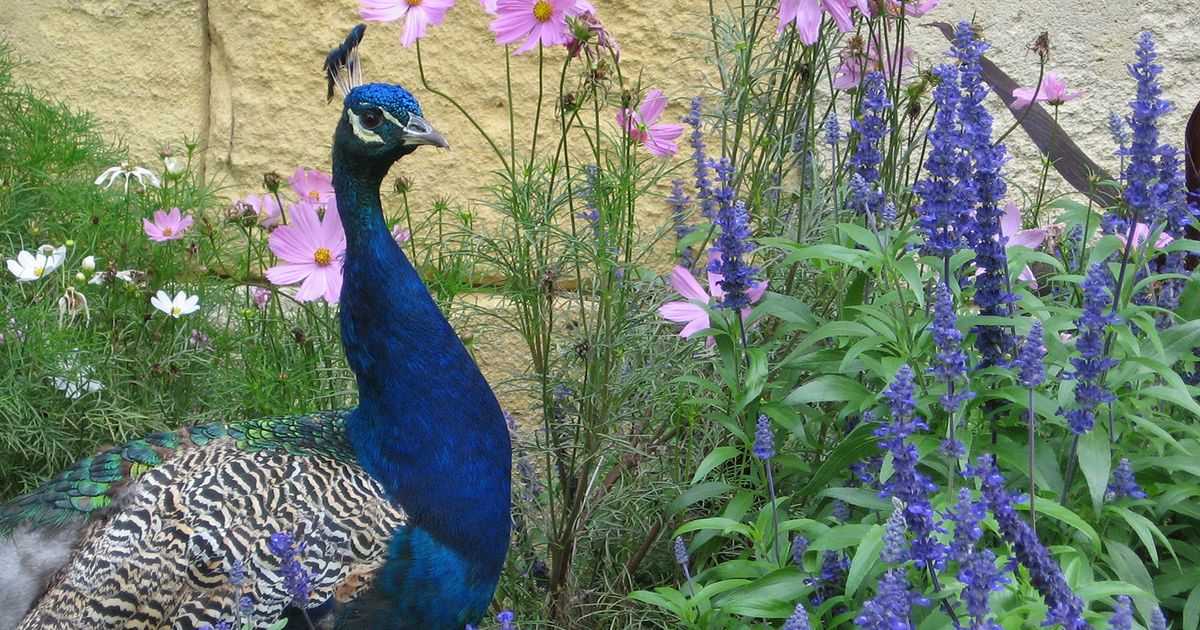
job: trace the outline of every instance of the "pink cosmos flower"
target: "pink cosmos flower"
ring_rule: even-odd
[[[513,54],[520,54],[531,50],[538,44],[549,47],[568,43],[571,39],[570,30],[565,18],[591,9],[591,4],[578,0],[499,0],[496,4],[496,17],[488,28],[496,34],[496,44],[512,44],[524,38],[524,42],[515,50]]]
[[[338,302],[342,285],[343,256],[346,248],[346,237],[338,215],[336,203],[327,204],[323,220],[318,214],[316,204],[302,202],[294,205],[288,210],[292,220],[291,224],[278,227],[270,235],[268,244],[271,251],[284,262],[265,271],[267,279],[277,285],[287,285],[302,282],[295,298],[299,301],[313,301],[321,297],[331,304]]]
[[[455,0],[360,0],[360,13],[364,20],[386,22],[396,21],[403,18],[405,22],[400,41],[403,46],[408,47],[419,38],[424,37],[428,26],[441,24],[444,20],[447,12],[455,4]]]
[[[678,124],[663,124],[657,123],[667,105],[668,100],[661,90],[655,89],[648,92],[636,112],[626,108],[617,112],[617,124],[627,132],[634,141],[640,143],[652,154],[659,157],[668,158],[674,155],[679,147],[672,141],[682,135],[685,126]]]
[[[1005,205],[1004,212],[1000,219],[1001,236],[1007,238],[1005,245],[1006,252],[1009,248],[1020,246],[1035,249],[1041,246],[1047,235],[1047,230],[1043,228],[1020,229],[1021,221],[1021,211],[1015,203],[1010,202]],[[1026,265],[1018,276],[1018,280],[1030,282],[1030,288],[1036,290],[1039,286],[1030,267]]]
[[[1042,79],[1039,89],[1029,88],[1020,88],[1014,89],[1012,95],[1015,100],[1012,104],[1013,109],[1022,109],[1034,102],[1046,102],[1052,105],[1060,105],[1068,101],[1082,96],[1082,92],[1067,92],[1066,85],[1057,71],[1049,71]]]
[[[251,290],[251,296],[256,307],[260,310],[265,310],[269,304],[272,293],[270,289],[255,286]]]
[[[921,17],[938,5],[941,0],[884,0],[885,5],[888,15],[893,17],[903,15],[910,17]],[[859,10],[873,17],[876,15],[876,3],[869,0],[858,1]],[[868,9],[863,7],[864,3],[869,5]]]
[[[193,222],[193,216],[182,216],[180,209],[176,207],[167,212],[158,210],[153,213],[153,221],[143,218],[144,233],[152,240],[156,242],[162,242],[182,238],[184,234],[191,226]]]
[[[853,40],[840,53],[841,63],[834,71],[832,86],[836,89],[853,89],[859,86],[869,72],[878,71],[888,78],[899,75],[914,64],[916,56],[912,48],[906,45],[900,50],[892,50],[885,61],[878,41],[873,39],[869,44],[864,54],[860,39],[857,44]]]
[[[249,195],[241,201],[243,207],[248,208],[254,213],[260,226],[270,229],[280,224],[282,217],[282,210],[275,195],[270,193],[259,195]]]
[[[297,168],[293,176],[289,178],[289,183],[292,189],[302,200],[314,203],[327,204],[333,203],[334,197],[334,192],[331,175],[301,166]]]
[[[1150,227],[1143,223],[1136,223],[1133,230],[1132,239],[1134,249],[1140,248],[1143,242],[1150,236]],[[1153,246],[1156,249],[1160,250],[1164,249],[1173,242],[1174,238],[1165,232],[1160,232]],[[1122,249],[1128,247],[1127,232],[1123,232],[1116,234],[1123,244]]]
[[[399,224],[396,224],[393,228],[390,233],[393,239],[398,245],[402,245],[411,238],[411,230],[404,228]]]
[[[720,286],[722,275],[707,271],[709,292],[705,291],[687,268],[677,265],[671,272],[671,286],[687,300],[667,302],[659,308],[659,314],[669,321],[686,324],[680,332],[680,337],[689,338],[698,332],[710,327],[710,320],[708,312],[694,301],[710,305],[725,295]],[[748,296],[752,304],[758,302],[765,293],[767,281],[763,280],[757,287],[748,290]],[[741,312],[743,322],[749,316],[750,308],[746,307]],[[706,347],[712,347],[716,341],[710,336],[706,341]],[[710,253],[709,258],[710,262],[719,256],[719,253]]]
[[[802,42],[807,45],[815,44],[819,36],[823,13],[828,13],[843,33],[853,30],[853,24],[850,13],[852,0],[780,0],[778,11],[780,22],[776,32],[781,34],[789,23],[794,22]]]

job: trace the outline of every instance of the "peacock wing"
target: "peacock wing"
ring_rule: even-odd
[[[318,454],[335,458],[352,458],[345,441],[342,423],[348,411],[329,411],[295,416],[271,417],[240,421],[234,424],[210,423],[155,433],[82,459],[32,491],[0,505],[0,537],[10,536],[19,528],[29,530],[66,527],[90,518],[103,516],[121,493],[142,475],[183,452],[203,447],[215,440],[232,436],[242,448],[250,451],[280,449],[294,453]]]
[[[293,601],[278,558],[270,550],[268,540],[273,532],[291,533],[296,539],[297,559],[309,578],[307,593],[312,606],[328,602],[326,611],[354,598],[371,583],[375,571],[383,564],[392,532],[405,523],[406,515],[388,499],[380,485],[337,448],[327,454],[313,453],[311,426],[300,426],[295,433],[275,431],[256,437],[254,429],[213,439],[202,447],[180,451],[130,484],[106,518],[92,521],[66,564],[18,627],[22,629],[97,627],[146,628],[195,628],[227,621],[262,629],[283,616]],[[237,586],[230,577],[236,563],[245,579]],[[244,597],[249,597],[249,607],[238,613]]]

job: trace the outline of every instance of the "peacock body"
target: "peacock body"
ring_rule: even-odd
[[[418,102],[399,85],[361,84],[356,48],[364,30],[360,25],[326,62],[331,79],[346,97],[333,142],[333,176],[339,212],[347,237],[340,314],[344,350],[358,383],[360,401],[355,410],[202,425],[153,435],[88,457],[31,492],[0,507],[0,630],[74,628],[200,628],[235,620],[261,629],[284,617],[297,627],[350,628],[459,630],[482,617],[494,593],[509,542],[510,450],[507,428],[493,392],[385,226],[378,189],[391,164],[422,145],[447,146],[443,137],[424,120]],[[307,582],[298,587],[270,539],[271,533],[288,533]]]

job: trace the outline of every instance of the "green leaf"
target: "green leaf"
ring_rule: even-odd
[[[1141,395],[1170,402],[1185,408],[1196,416],[1200,417],[1200,406],[1195,399],[1187,390],[1188,388],[1180,382],[1180,385],[1170,386],[1157,385],[1143,388],[1137,390]]]
[[[1101,513],[1104,497],[1111,471],[1111,455],[1106,429],[1102,426],[1098,426],[1093,430],[1084,434],[1079,438],[1078,449],[1078,458],[1081,471],[1086,479],[1092,501],[1094,513]]]
[[[733,446],[722,446],[716,448],[705,457],[699,464],[690,484],[694,486],[699,482],[710,472],[736,456],[742,451],[738,448]]]
[[[1170,541],[1155,524],[1145,517],[1121,506],[1110,505],[1106,508],[1122,517],[1138,536],[1143,545],[1150,554],[1156,567],[1159,563],[1159,556],[1154,539],[1158,538],[1173,556],[1177,557]]]
[[[631,592],[627,598],[659,607],[672,612],[681,619],[690,619],[689,614],[691,607],[685,596],[676,589],[665,587],[659,587],[653,592],[643,590]]]
[[[823,402],[841,402],[855,404],[872,397],[872,393],[856,381],[841,375],[823,375],[796,388],[785,398],[785,404],[793,405],[808,404]]]
[[[872,526],[855,552],[847,577],[845,593],[848,598],[852,597],[863,580],[874,566],[883,544],[882,539],[885,527],[877,524]]]
[[[766,382],[768,371],[768,363],[765,351],[761,348],[748,348],[747,353],[749,364],[745,376],[745,382],[743,394],[738,404],[738,411],[743,410],[755,401],[761,393]]]
[[[1039,497],[1036,502],[1036,509],[1039,516],[1046,516],[1071,526],[1085,535],[1090,541],[1095,552],[1099,552],[1101,548],[1101,540],[1099,535],[1093,527],[1072,511],[1064,507],[1060,504],[1048,498]],[[1016,506],[1017,509],[1028,509],[1028,502]]]
[[[1143,618],[1149,618],[1152,609],[1156,604],[1154,584],[1146,568],[1138,554],[1124,544],[1107,538],[1105,542],[1111,566],[1119,578],[1145,591],[1149,595],[1133,595],[1134,601]]]
[[[714,607],[726,613],[751,617],[781,619],[790,616],[794,610],[796,594],[807,588],[806,576],[794,567],[787,567],[775,571],[763,578],[754,581],[753,583],[728,592],[715,599],[713,603]]]
[[[810,549],[814,551],[825,551],[838,550],[854,546],[861,542],[871,528],[878,527],[867,524],[846,524],[831,528],[820,535],[810,544]]]
[[[669,506],[668,513],[673,514],[677,513],[696,503],[723,495],[735,487],[727,483],[714,481],[694,485],[686,490]]]
[[[747,525],[729,518],[721,517],[709,517],[687,522],[678,528],[671,537],[676,537],[689,532],[703,530],[715,530],[724,535],[734,532],[744,535],[748,539],[753,539],[754,535],[753,530]]]
[[[866,252],[849,248],[829,242],[805,247],[794,252],[785,258],[781,263],[786,266],[800,261],[811,260],[819,260],[828,262],[839,263],[861,270],[866,269],[866,258],[870,255]]]
[[[1200,585],[1191,591],[1185,605],[1183,613],[1183,628],[1186,630],[1196,630],[1200,623]]]
[[[1192,355],[1194,349],[1200,346],[1200,313],[1197,313],[1197,318],[1171,327],[1161,332],[1160,336],[1163,344],[1164,364],[1173,365],[1183,357]],[[1192,281],[1195,285],[1200,286],[1200,282]],[[1200,295],[1197,295],[1197,300],[1200,300]]]
[[[1098,581],[1074,587],[1076,593],[1087,602],[1102,600],[1120,595],[1139,596],[1149,596],[1149,594],[1137,587],[1122,581]]]
[[[841,500],[848,504],[876,511],[887,511],[892,509],[892,505],[889,501],[882,498],[876,492],[862,488],[834,487],[824,489],[817,494],[818,498],[828,497]]]
[[[875,445],[878,438],[873,435],[873,427],[868,423],[863,423],[858,426],[836,446],[805,486],[796,492],[794,496],[804,497],[813,495],[823,489],[828,481],[836,476],[845,475],[850,465],[865,458],[877,450]]]

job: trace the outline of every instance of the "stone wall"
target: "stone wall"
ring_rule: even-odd
[[[339,112],[336,105],[325,105],[322,57],[359,19],[355,1],[269,0],[0,0],[0,34],[27,63],[18,73],[22,79],[81,108],[89,109],[145,163],[155,161],[158,147],[189,137],[208,147],[205,167],[221,176],[231,196],[258,191],[263,171],[288,172],[299,163],[327,169],[330,129]],[[1111,107],[1122,110],[1133,89],[1123,65],[1131,59],[1136,32],[1149,27],[1159,38],[1166,92],[1187,113],[1200,95],[1200,87],[1188,80],[1200,67],[1200,51],[1195,44],[1200,15],[1165,0],[1141,0],[1136,3],[1101,3],[1078,0],[946,0],[925,18],[954,22],[974,16],[995,48],[991,56],[1020,82],[1036,80],[1036,56],[1026,48],[1040,31],[1049,31],[1053,48],[1051,64],[1088,95],[1063,108],[1062,124],[1102,165],[1115,166],[1103,117]],[[662,87],[676,99],[667,116],[682,116],[688,100],[713,74],[702,58],[707,49],[691,34],[705,30],[705,0],[594,0],[600,15],[622,45],[626,76],[641,75],[643,84]],[[418,195],[469,201],[499,164],[464,118],[446,102],[420,89],[414,49],[399,46],[400,25],[372,24],[363,50],[368,79],[398,82],[415,89],[429,118],[453,141],[452,152],[423,152],[401,167],[416,181]],[[442,26],[432,27],[421,48],[430,83],[456,97],[494,137],[506,137],[504,54],[487,30],[489,20],[475,0],[461,0]],[[531,133],[537,73],[537,54],[512,57],[520,139]],[[1019,183],[1030,184],[1035,167],[1032,148],[1017,132],[1010,144],[1016,159],[1010,168]],[[946,44],[932,29],[914,29],[913,38],[924,66],[935,62]],[[1180,142],[1185,116],[1180,112],[1170,118],[1167,139]],[[547,80],[554,79],[562,49],[547,52]],[[545,108],[543,130],[554,130],[552,108]],[[1006,112],[998,112],[1001,125],[1012,121]]]

